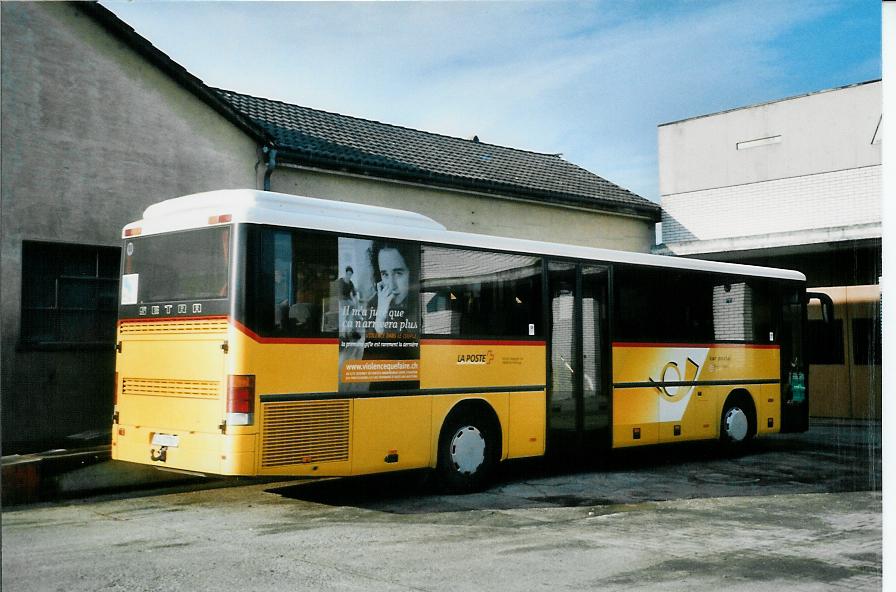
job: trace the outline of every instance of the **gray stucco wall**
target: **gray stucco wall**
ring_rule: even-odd
[[[654,224],[644,219],[507,199],[496,196],[452,191],[350,175],[344,175],[306,169],[280,167],[271,176],[272,190],[286,193],[402,209],[423,214],[436,220],[451,230],[641,252],[649,252],[654,243]]]
[[[112,351],[29,351],[19,347],[22,240],[118,246],[122,225],[140,217],[145,206],[170,197],[212,189],[256,186],[256,144],[246,135],[99,26],[95,21],[67,3],[1,3],[2,16],[2,157],[0,191],[2,214],[2,433],[5,453],[17,442],[43,440],[91,429],[109,428],[114,358]]]

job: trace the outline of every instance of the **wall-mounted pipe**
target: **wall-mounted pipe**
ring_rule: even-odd
[[[271,190],[270,178],[276,166],[276,162],[277,150],[264,145],[262,149],[263,153],[267,154],[266,170],[265,170],[263,182],[263,188],[266,192]]]

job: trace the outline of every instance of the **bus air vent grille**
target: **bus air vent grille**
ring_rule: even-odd
[[[122,322],[120,326],[120,335],[181,334],[194,334],[223,333],[228,330],[228,323],[226,319],[212,319],[210,320],[184,320],[136,322]]]
[[[347,461],[349,457],[349,438],[350,408],[348,400],[265,403],[264,410],[262,446],[262,467],[270,467],[299,464]]]
[[[180,380],[168,379],[154,379],[126,377],[122,379],[122,395],[131,395],[175,396],[184,397],[217,397],[219,393],[220,383],[215,381]]]

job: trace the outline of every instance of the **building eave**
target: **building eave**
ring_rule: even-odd
[[[810,229],[769,234],[706,240],[685,241],[659,244],[651,251],[655,254],[689,257],[714,257],[721,256],[730,259],[764,253],[774,250],[781,253],[806,252],[824,250],[832,244],[861,242],[871,244],[880,244],[882,235],[882,223],[875,223],[830,228]]]
[[[291,151],[278,148],[278,157],[282,162],[301,167],[308,167],[322,170],[418,184],[440,189],[459,190],[506,197],[551,205],[558,205],[646,219],[657,224],[661,219],[661,206],[621,204],[610,200],[603,200],[566,193],[538,190],[501,183],[437,173],[430,171],[380,167],[370,163],[361,163],[335,158],[329,158],[310,152]]]

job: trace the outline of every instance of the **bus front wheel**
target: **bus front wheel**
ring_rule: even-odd
[[[729,398],[724,407],[721,418],[720,434],[722,442],[736,446],[742,444],[751,438],[756,433],[756,426],[755,413],[750,401],[741,396],[736,395]]]
[[[453,414],[445,421],[440,435],[438,451],[438,459],[436,471],[440,485],[445,491],[455,494],[471,493],[483,489],[494,471],[497,457],[497,428],[483,413],[471,410]]]

